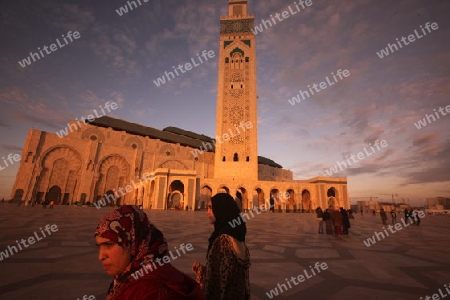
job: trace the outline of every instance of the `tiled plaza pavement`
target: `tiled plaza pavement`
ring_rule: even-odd
[[[380,218],[369,216],[352,220],[351,235],[340,241],[331,236],[317,234],[316,221],[313,214],[285,213],[264,213],[253,217],[248,223],[247,243],[251,253],[251,277],[252,299],[270,299],[265,293],[285,282],[285,278],[297,277],[316,262],[326,262],[328,269],[297,285],[291,284],[292,288],[280,294],[276,299],[416,299],[437,293],[440,287],[445,294],[444,284],[450,283],[450,218],[426,216],[420,226],[409,226],[368,248],[363,244],[363,240],[382,230]],[[93,295],[98,299],[103,299],[110,279],[103,271],[97,259],[97,250],[94,243],[93,233],[99,218],[111,208],[98,209],[91,207],[57,206],[52,210],[35,207],[0,204],[0,251],[5,251],[8,245],[16,245],[15,240],[27,239],[36,232],[41,238],[40,227],[56,224],[58,231],[0,262],[0,299],[81,299],[83,295]],[[170,250],[184,243],[192,243],[194,250],[174,260],[173,264],[181,270],[189,273],[192,260],[204,261],[210,229],[205,212],[146,211],[153,223],[161,229],[168,240]]]

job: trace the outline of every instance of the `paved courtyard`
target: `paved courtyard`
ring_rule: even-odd
[[[333,236],[317,234],[315,215],[310,214],[290,213],[264,213],[253,217],[247,222],[248,228],[247,242],[251,255],[250,279],[253,299],[270,299],[266,293],[282,284],[288,286],[274,299],[416,299],[441,292],[446,293],[444,284],[450,284],[450,217],[423,217],[421,226],[408,226],[367,248],[362,241],[383,230],[379,216],[358,216],[353,220],[350,235],[342,240],[336,240]],[[97,259],[97,249],[92,235],[98,221],[110,208],[97,209],[92,207],[56,206],[53,210],[37,207],[0,204],[0,252],[5,252],[8,246],[17,246],[16,240],[27,239],[33,236],[41,240],[0,261],[0,299],[80,299],[85,295],[93,295],[98,299],[104,299],[110,279],[103,271]],[[146,211],[152,222],[160,228],[166,237],[173,252],[181,244],[191,243],[194,249],[172,261],[173,265],[189,274],[192,262],[197,259],[204,263],[210,229],[205,212]],[[314,276],[310,268],[317,262],[327,264],[327,269]],[[302,283],[290,281],[291,289],[285,281],[306,273],[310,275]],[[47,224],[56,224],[58,230],[50,235],[44,230]]]

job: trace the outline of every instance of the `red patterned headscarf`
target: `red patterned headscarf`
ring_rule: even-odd
[[[96,229],[94,236],[99,236],[111,240],[129,251],[131,258],[131,262],[125,269],[123,273],[115,276],[114,281],[110,288],[108,298],[118,293],[122,284],[133,280],[131,274],[140,269],[144,265],[150,264],[157,258],[161,258],[168,255],[168,245],[161,231],[149,222],[147,215],[140,209],[136,206],[124,205],[104,216],[99,223]]]

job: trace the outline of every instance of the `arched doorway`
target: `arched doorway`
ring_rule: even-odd
[[[82,204],[84,204],[86,200],[87,196],[87,194],[86,193],[82,193],[80,197],[80,201],[78,201]]]
[[[305,212],[305,211],[310,209],[311,196],[309,190],[305,189],[302,191],[301,212]]]
[[[270,192],[270,201],[269,199],[270,205],[270,209],[273,213],[274,212],[276,208],[280,213],[282,209],[280,193],[278,189],[272,189]]]
[[[328,204],[330,206],[336,207],[340,207],[340,205],[337,190],[333,187],[332,187],[327,190]]]
[[[18,201],[22,201],[23,193],[24,195],[24,190],[22,189],[17,189],[15,192],[13,199],[14,202]]]
[[[286,191],[286,195],[287,199],[286,201],[287,205],[286,209],[287,213],[292,208],[295,213],[297,210],[295,199],[295,193],[293,189],[289,189]]]
[[[170,206],[167,208],[170,209],[183,210],[184,199],[182,194],[177,190],[170,194],[169,202]]]
[[[55,185],[56,186],[51,187],[47,193],[46,197],[46,201],[49,202],[53,200],[56,203],[54,204],[59,204],[59,203],[61,199],[61,189],[60,187]]]
[[[116,198],[113,191],[112,190],[108,190],[103,196],[103,198],[105,201],[106,206],[115,206],[116,204]]]
[[[218,189],[217,193],[225,193],[230,194],[230,190],[229,188],[225,186],[222,186]]]
[[[255,188],[257,189],[253,190],[252,202],[249,208],[266,210],[265,209],[263,206],[264,204],[264,193],[262,189],[260,188]]]
[[[135,189],[135,197],[134,202],[135,200],[135,205],[136,205],[143,208],[144,202],[145,188],[142,186]]]
[[[241,211],[248,208],[248,204],[247,193],[246,189],[243,187],[239,187],[236,192],[236,196],[235,200],[237,204],[240,211]]]
[[[170,184],[167,199],[167,209],[171,209],[182,210],[184,209],[184,184],[179,180],[175,180]]]
[[[210,202],[210,200],[212,196],[212,188],[209,186],[207,185],[201,188],[199,203],[195,204],[197,205],[197,209],[205,209]]]

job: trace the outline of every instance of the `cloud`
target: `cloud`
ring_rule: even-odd
[[[42,117],[37,115],[33,115],[22,112],[14,112],[13,115],[14,119],[18,121],[31,123],[34,128],[35,124],[41,125],[48,128],[59,129],[60,126],[56,123],[51,121],[50,119],[46,117]]]
[[[404,184],[414,184],[440,182],[450,182],[450,139],[439,144],[438,143],[438,137],[435,135],[427,135],[416,138],[413,142],[418,148],[414,154],[419,163],[420,163],[419,159],[424,162],[419,170],[405,173],[404,178]]]
[[[17,145],[4,144],[0,144],[0,148],[11,152],[20,152],[22,151],[22,147],[16,146]]]

